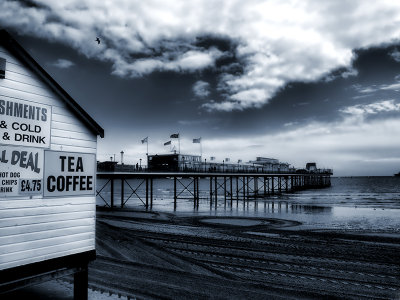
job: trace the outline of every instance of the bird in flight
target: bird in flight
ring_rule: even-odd
[[[95,41],[97,41],[98,44],[100,44],[100,40],[98,36]]]

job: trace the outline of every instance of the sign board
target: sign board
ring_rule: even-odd
[[[0,143],[0,197],[24,196],[35,195],[42,195],[43,191],[43,174],[44,154],[44,150],[30,147],[22,147],[2,145]]]
[[[6,100],[0,97],[0,143],[3,144],[27,146],[45,148],[50,148],[51,106],[42,104],[38,104],[22,100]]]
[[[93,196],[95,192],[95,183],[96,161],[95,154],[74,153],[58,151],[45,151],[44,184],[44,196],[50,197],[63,196],[78,196],[88,195]]]

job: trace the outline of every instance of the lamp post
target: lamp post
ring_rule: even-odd
[[[141,169],[141,164],[142,160],[140,157],[140,167]]]
[[[206,161],[207,161],[205,157],[205,161],[204,172],[206,172],[207,164],[206,166]]]
[[[225,160],[223,160],[223,173],[224,171],[224,164]]]

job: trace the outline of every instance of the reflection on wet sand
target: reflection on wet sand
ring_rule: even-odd
[[[283,213],[290,214],[288,213],[299,214],[327,214],[332,213],[332,207],[328,206],[291,203],[289,201],[275,200],[277,201],[259,200],[252,200],[250,201],[242,201],[241,206],[238,201],[236,204],[224,203],[223,207],[218,207],[210,206],[210,212],[221,209],[232,212],[233,211],[239,212],[240,211],[244,211],[248,212],[253,211],[258,215],[261,211],[267,214],[272,213]]]

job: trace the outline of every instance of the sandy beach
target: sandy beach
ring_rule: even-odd
[[[300,222],[274,218],[203,216],[115,209],[111,211],[100,209],[97,214],[96,239],[97,259],[89,265],[89,299],[97,300],[114,299],[319,299],[400,299],[400,266],[400,237],[396,234],[387,234],[368,232],[347,232],[302,229]],[[15,292],[4,299],[27,298],[34,299],[73,299],[73,287],[71,279],[66,277]]]
[[[113,292],[129,298],[148,299],[317,299],[325,298],[352,299],[368,298],[377,299],[398,299],[400,295],[399,265],[400,257],[400,239],[399,235],[349,232],[298,230],[299,222],[280,219],[262,218],[197,216],[162,213],[114,210],[113,212],[99,211],[97,218],[97,260],[90,265],[89,280],[91,287]]]

